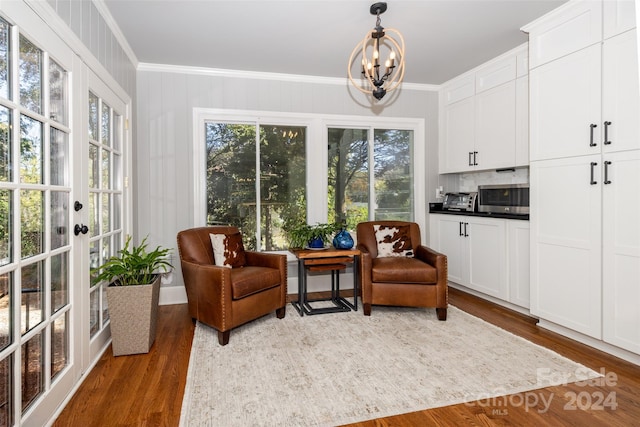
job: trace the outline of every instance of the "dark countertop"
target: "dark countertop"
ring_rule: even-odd
[[[469,216],[491,218],[509,219],[520,220],[529,220],[529,214],[519,214],[497,213],[473,212],[451,211],[438,210],[430,209],[428,213],[440,214]]]

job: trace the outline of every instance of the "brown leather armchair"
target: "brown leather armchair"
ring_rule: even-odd
[[[361,251],[360,274],[364,315],[370,315],[372,305],[381,305],[423,307],[435,307],[438,319],[446,320],[448,304],[447,265],[447,257],[421,244],[421,238],[418,224],[412,222],[396,221],[371,221],[357,224],[357,248]],[[411,252],[413,256],[378,256],[378,241],[383,232],[376,237],[374,225],[379,225],[384,228],[403,226],[403,230],[407,232],[406,250]],[[396,240],[396,247],[403,245]],[[394,235],[393,230],[388,236]]]
[[[285,318],[287,287],[287,264],[285,255],[271,254],[249,251],[245,251],[246,265],[242,267],[232,268],[214,265],[214,257],[210,234],[233,234],[239,231],[237,227],[225,226],[213,226],[196,228],[180,231],[177,236],[178,248],[191,318],[217,329],[220,346],[228,343],[231,329],[275,311],[278,318]]]

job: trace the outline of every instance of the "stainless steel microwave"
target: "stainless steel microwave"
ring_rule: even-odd
[[[529,184],[505,184],[503,185],[482,185],[478,187],[478,212],[497,213],[522,214],[529,214]]]

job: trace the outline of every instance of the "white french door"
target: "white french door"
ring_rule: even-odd
[[[47,425],[61,407],[81,378],[108,343],[110,337],[108,309],[103,287],[91,285],[91,270],[121,248],[125,226],[124,215],[126,204],[124,189],[125,154],[128,138],[124,128],[131,105],[90,71],[74,52],[23,2],[3,2],[0,12],[0,426]]]
[[[124,152],[126,137],[124,128],[127,106],[119,97],[94,74],[88,70],[87,85],[83,102],[87,113],[83,115],[88,131],[79,147],[79,157],[83,160],[78,168],[80,178],[77,183],[80,190],[79,202],[83,207],[79,209],[78,224],[83,256],[78,276],[83,278],[82,290],[87,293],[84,302],[88,301],[83,314],[83,335],[89,337],[88,341],[83,341],[85,362],[84,366],[100,354],[110,338],[108,306],[106,296],[106,284],[94,284],[92,279],[95,275],[93,271],[111,256],[116,255],[122,247],[124,240],[124,210],[125,206],[124,187]]]

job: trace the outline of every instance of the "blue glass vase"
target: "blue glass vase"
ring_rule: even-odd
[[[337,249],[351,249],[354,245],[354,241],[350,234],[347,230],[343,229],[333,238],[333,246]]]
[[[319,249],[324,248],[324,243],[322,238],[315,238],[309,241],[309,247],[315,249]]]

